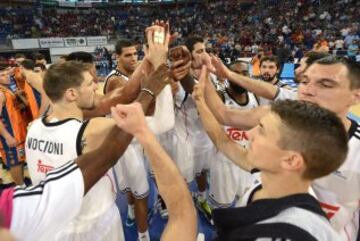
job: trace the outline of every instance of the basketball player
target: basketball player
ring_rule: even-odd
[[[209,202],[212,208],[220,208],[231,207],[239,196],[243,194],[243,188],[247,186],[251,177],[248,173],[244,171],[229,160],[221,152],[217,152],[211,162],[210,170],[209,197]],[[217,91],[227,107],[239,109],[252,109],[260,105],[256,96],[245,89],[231,82],[228,82],[225,92],[221,92]],[[230,139],[247,148],[249,144],[249,135],[247,131],[228,126],[224,126],[224,129]],[[243,61],[235,61],[229,65],[229,69],[234,72],[245,76],[249,76],[248,67],[248,63]]]
[[[337,169],[343,162],[347,154],[347,134],[340,118],[333,113],[308,102],[301,102],[288,100],[277,102],[271,105],[271,110],[260,120],[260,124],[249,132],[251,144],[247,150],[230,139],[209,109],[206,104],[204,94],[205,83],[207,79],[207,69],[203,66],[200,82],[194,89],[194,96],[201,118],[208,133],[218,149],[224,153],[228,158],[245,170],[251,172],[254,180],[252,185],[242,196],[242,207],[238,208],[220,209],[213,211],[215,225],[218,231],[216,240],[239,240],[263,238],[299,240],[339,240],[338,234],[333,230],[319,204],[314,197],[307,193],[313,180],[328,175]],[[316,132],[317,142],[312,141]],[[332,146],[331,150],[323,147]]]
[[[0,63],[0,109],[1,113],[0,128],[0,148],[1,156],[5,163],[6,167],[10,169],[10,173],[14,181],[18,185],[23,185],[24,182],[23,177],[23,163],[25,159],[24,144],[26,133],[26,124],[21,113],[19,101],[13,91],[9,89],[10,79],[10,69],[7,63]]]
[[[47,96],[42,87],[43,79],[41,73],[35,73],[33,69],[34,69],[34,64],[32,60],[26,59],[20,63],[20,67],[21,73],[25,80],[24,89],[25,94],[28,104],[32,116],[31,121],[37,118],[47,110],[50,104]]]
[[[129,79],[129,78],[133,73],[138,65],[138,55],[137,50],[135,44],[128,40],[123,39],[116,42],[115,46],[116,58],[116,62],[117,64],[116,69],[111,71],[105,79],[104,90],[104,94],[109,92],[112,90],[123,87]]]
[[[146,125],[144,114],[139,105],[135,103],[130,105],[119,105],[112,110],[113,117],[116,121],[118,126],[124,130],[130,133],[141,143],[148,158],[155,176],[159,191],[167,206],[169,214],[169,219],[160,240],[172,241],[195,240],[197,231],[196,213],[192,199],[186,184],[178,169],[159,143],[154,135]]]
[[[135,219],[137,226],[139,241],[146,241],[150,240],[148,228],[148,213],[147,200],[149,193],[149,186],[147,176],[147,168],[144,161],[143,151],[140,145],[133,141],[129,148],[118,163],[114,168],[119,185],[119,188],[122,192],[127,193],[128,203],[128,211],[126,221],[126,226],[133,226]],[[122,88],[126,84],[138,65],[138,56],[136,46],[129,40],[124,39],[117,41],[115,48],[117,65],[115,70],[112,70],[105,79],[103,92],[106,94],[113,90]],[[145,57],[144,62],[148,61]]]
[[[330,56],[316,61],[306,69],[299,84],[297,96],[299,100],[305,100],[315,103],[336,113],[342,121],[348,132],[349,138],[349,152],[347,158],[342,166],[335,172],[321,179],[315,181],[312,187],[323,208],[328,215],[332,225],[342,238],[341,240],[352,241],[356,240],[357,235],[359,228],[359,218],[358,220],[360,194],[353,190],[360,190],[358,179],[360,167],[359,166],[360,161],[358,151],[360,149],[359,132],[359,124],[354,121],[347,118],[350,106],[359,103],[360,97],[360,69],[359,64],[345,59]],[[223,124],[233,126],[240,128],[251,128],[256,125],[263,116],[269,111],[269,107],[259,107],[252,110],[243,110],[229,109],[224,107],[223,103],[212,97],[215,93],[207,90],[212,88],[210,84],[206,86],[206,102],[218,120]],[[351,187],[351,191],[350,189],[344,187]]]
[[[83,196],[89,192],[91,188],[96,184],[117,161],[119,156],[124,152],[133,137],[114,126],[103,139],[105,140],[94,150],[78,157],[74,161],[70,161],[58,168],[48,172],[46,179],[36,186],[25,189],[19,187],[7,189],[0,193],[0,216],[4,218],[2,224],[5,228],[9,228],[17,240],[41,241],[49,240],[53,240],[55,233],[69,223],[77,214],[81,210],[83,201]],[[147,110],[153,99],[153,95],[158,92],[162,85],[154,86],[142,92],[137,100],[144,109]],[[180,218],[175,212],[173,216],[174,222]],[[172,227],[168,232],[171,234],[175,231]],[[95,236],[89,236],[85,239],[95,238]],[[152,81],[159,79],[158,75]],[[1,232],[0,237],[2,241],[3,237]],[[178,195],[184,195],[181,191]],[[171,174],[171,170],[167,173]]]
[[[47,72],[44,82],[44,87],[47,94],[53,103],[53,113],[46,117],[35,121],[30,128],[27,138],[27,148],[29,168],[30,174],[35,183],[39,179],[56,163],[57,160],[46,157],[50,150],[56,155],[61,155],[62,147],[67,155],[76,156],[95,148],[103,136],[114,124],[112,119],[102,118],[96,118],[83,123],[82,110],[93,107],[95,85],[93,78],[86,66],[88,65],[69,61],[62,65],[51,67]],[[109,173],[108,177],[104,177],[91,191],[85,198],[87,210],[84,208],[74,223],[58,235],[58,239],[68,236],[72,237],[78,241],[91,234],[86,230],[91,229],[91,233],[100,235],[101,240],[121,239],[122,233],[116,234],[121,227],[119,216],[115,203],[115,197],[111,192],[113,188],[111,173]],[[157,69],[166,60],[166,55],[160,53],[167,50],[164,42],[162,49],[157,48],[158,56],[150,55],[149,59]],[[162,81],[166,72],[162,71],[153,73]],[[73,136],[62,136],[63,140],[59,139],[57,132],[66,133],[72,133]],[[81,79],[81,72],[85,75],[82,83],[77,83],[76,79]],[[101,206],[93,200],[102,197]],[[46,142],[43,150],[40,149],[40,141]],[[72,92],[79,88],[79,92],[71,96]],[[151,43],[152,48],[160,43]],[[75,129],[72,131],[65,131],[66,128]],[[148,85],[158,84],[147,81]],[[86,223],[79,221],[84,219],[89,221]],[[171,96],[170,86],[167,93]],[[165,104],[170,102],[164,101],[158,102]],[[68,118],[77,118],[69,121]],[[71,72],[73,76],[67,74]],[[103,229],[106,225],[107,230]],[[70,150],[77,152],[65,151]],[[50,143],[47,147],[46,143]]]
[[[233,71],[229,70],[222,62],[218,57],[212,56],[212,63],[216,70],[216,74],[233,82],[239,85],[258,96],[271,100],[278,99],[282,99],[293,98],[296,94],[295,90],[290,89],[286,86],[282,87],[277,85],[274,85],[265,81],[257,81],[247,76],[237,74]],[[299,67],[295,71],[295,82],[299,82],[304,72],[311,64],[317,60],[330,55],[327,53],[310,51],[301,59]],[[280,89],[282,90],[280,93]],[[278,95],[281,94],[281,96]]]

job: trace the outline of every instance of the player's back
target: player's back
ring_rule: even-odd
[[[82,154],[83,136],[87,123],[71,118],[59,121],[58,120],[46,121],[46,117],[34,121],[28,131],[25,148],[29,166],[29,172],[34,185],[44,179],[47,172],[52,169],[58,167]],[[115,225],[118,230],[117,239],[123,235],[119,222],[119,215],[115,203],[115,190],[113,187],[113,179],[111,173],[108,173],[95,184],[85,196],[80,212],[74,220],[56,235],[54,240],[64,240],[68,239],[75,240],[90,240],[89,237],[97,237],[96,240],[106,240],[102,237]]]

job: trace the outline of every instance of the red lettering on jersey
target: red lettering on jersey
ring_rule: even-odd
[[[45,173],[45,174],[53,169],[54,169],[54,167],[42,164],[41,160],[38,160],[38,164],[37,165],[38,167],[37,172]]]
[[[340,207],[338,206],[334,206],[326,203],[320,202],[320,205],[323,210],[326,214],[329,219],[330,219],[335,215],[338,210],[339,212]]]
[[[246,131],[243,131],[236,128],[227,128],[226,130],[227,134],[232,140],[237,141],[241,141],[245,140],[248,141],[249,139],[247,135]]]

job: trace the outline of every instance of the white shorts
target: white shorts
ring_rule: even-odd
[[[13,209],[10,230],[17,240],[28,241],[45,241],[52,240],[56,232],[65,227],[77,214],[80,210],[82,204],[84,193],[84,183],[82,174],[76,163],[72,161],[60,167],[48,172],[46,177],[39,185],[30,187],[24,189],[17,187],[14,193],[13,200]]]
[[[232,162],[225,156],[221,152],[217,152],[211,162],[210,170],[209,199],[210,205],[215,208],[225,208],[229,207],[233,205],[237,198],[241,197],[245,192],[247,187],[251,185],[252,178],[250,173],[241,169]]]
[[[118,187],[121,192],[131,192],[136,199],[143,199],[149,195],[148,170],[148,166],[145,160],[143,149],[139,143],[133,141],[128,147],[123,155],[119,160],[114,167],[115,175],[117,182]]]

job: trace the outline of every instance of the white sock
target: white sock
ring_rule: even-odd
[[[135,217],[134,209],[134,205],[132,204],[133,205],[128,204],[128,214],[127,214],[129,218],[134,219]]]
[[[140,232],[138,232],[138,240],[141,241],[150,241],[149,231],[147,229],[146,231],[142,233]]]
[[[205,191],[202,192],[199,192],[199,200],[203,202],[204,201],[206,200],[207,196],[206,194],[208,193]]]

